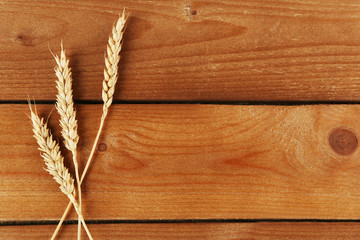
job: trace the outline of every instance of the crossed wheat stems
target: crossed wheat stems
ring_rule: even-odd
[[[75,170],[75,180],[64,163],[64,159],[61,153],[58,141],[54,140],[45,120],[39,117],[36,110],[36,106],[33,108],[29,100],[30,116],[33,127],[34,136],[39,146],[39,149],[46,166],[46,170],[60,186],[60,190],[70,199],[69,203],[51,238],[55,239],[72,205],[78,215],[78,232],[77,239],[81,240],[81,225],[83,226],[89,238],[93,239],[84,219],[82,212],[82,207],[81,186],[93,158],[94,153],[100,137],[109,108],[112,104],[115,87],[118,77],[118,64],[120,60],[120,52],[122,47],[123,39],[127,17],[124,10],[113,27],[109,37],[105,57],[105,62],[104,77],[102,89],[103,110],[98,131],[89,156],[84,169],[80,177],[78,166],[77,144],[79,139],[77,130],[78,126],[76,118],[76,111],[74,107],[72,85],[71,69],[69,67],[69,61],[66,56],[61,42],[61,56],[53,55],[57,65],[54,70],[57,78],[56,83],[56,87],[58,91],[56,102],[56,108],[60,116],[61,134],[64,140],[64,145],[72,154],[72,158]]]

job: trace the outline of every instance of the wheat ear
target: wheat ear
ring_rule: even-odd
[[[116,23],[112,29],[112,33],[109,37],[105,59],[104,80],[103,83],[102,98],[104,102],[103,109],[104,114],[106,115],[109,107],[112,103],[113,97],[115,91],[115,87],[118,77],[118,64],[120,60],[120,56],[119,54],[122,48],[123,39],[123,35],[125,30],[125,25],[127,18],[123,12]]]
[[[122,48],[123,40],[123,35],[125,30],[127,17],[125,14],[125,9],[115,24],[112,29],[112,34],[109,36],[107,48],[107,52],[105,56],[105,64],[103,86],[102,92],[103,106],[103,112],[101,118],[100,124],[97,135],[94,142],[92,149],[81,177],[81,181],[83,181],[91,162],[101,133],[103,128],[104,122],[108,113],[108,110],[112,103],[115,90],[115,86],[118,78],[118,64],[120,60],[120,52]]]
[[[73,96],[72,91],[72,81],[71,70],[69,67],[69,61],[66,57],[65,52],[61,42],[61,52],[60,56],[54,56],[56,61],[57,65],[54,70],[57,77],[56,83],[58,92],[57,97],[56,108],[60,116],[60,125],[62,129],[62,135],[64,139],[64,143],[66,148],[72,152],[73,157],[73,161],[78,189],[79,201],[79,210],[81,213],[82,205],[82,198],[80,181],[78,165],[77,158],[77,145],[79,138],[77,131],[78,127],[76,117],[76,112],[74,108]],[[78,240],[82,239],[81,238],[81,222],[79,218],[78,223]]]
[[[112,33],[109,37],[105,59],[104,79],[103,82],[102,97],[104,102],[103,107],[103,111],[98,131],[92,147],[92,149],[83,172],[80,181],[80,185],[85,177],[91,162],[103,128],[106,117],[108,113],[109,108],[112,103],[113,97],[115,90],[115,85],[117,81],[118,77],[118,64],[120,60],[120,56],[119,54],[121,50],[123,41],[123,34],[125,30],[126,23],[127,17],[125,14],[125,8],[122,14],[114,25],[112,29]],[[59,223],[53,234],[52,240],[54,239],[59,231],[62,224],[71,207],[70,201]]]
[[[39,150],[41,151],[41,155],[46,165],[46,169],[53,177],[53,178],[60,186],[61,191],[67,196],[77,212],[82,223],[90,239],[93,239],[80,212],[78,204],[75,197],[75,193],[74,180],[71,176],[68,170],[64,164],[64,160],[61,154],[59,145],[53,138],[43,118],[40,119],[36,112],[33,111],[30,102],[29,104],[30,111],[31,113],[30,118],[32,122],[33,126],[33,130],[34,136],[39,146]]]

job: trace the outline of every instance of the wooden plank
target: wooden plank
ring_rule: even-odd
[[[99,225],[95,224],[89,224],[89,228],[92,234],[95,239],[114,239],[139,240],[144,239],[148,240],[157,239],[214,239],[218,240],[239,239],[280,239],[297,239],[301,240],[308,239],[317,239],[332,240],[345,239],[349,240],[358,238],[360,234],[360,223],[274,223],[262,222],[260,223],[207,223],[185,224],[103,224]],[[0,238],[11,240],[28,239],[49,239],[54,229],[53,225],[42,225],[38,226],[0,226]],[[66,239],[75,238],[77,229],[75,225],[65,225],[58,239]]]
[[[284,101],[304,100],[321,101],[360,101],[360,90],[359,45],[360,39],[360,5],[358,0],[320,0],[298,1],[248,0],[244,1],[226,0],[190,1],[181,0],[169,1],[124,1],[108,0],[104,1],[82,0],[71,3],[67,1],[2,1],[0,8],[0,100],[24,100],[29,94],[37,99],[50,100],[55,99],[54,62],[48,48],[48,42],[53,52],[58,53],[60,40],[63,39],[74,73],[75,99],[100,99],[100,92],[104,62],[103,57],[109,32],[112,24],[125,5],[130,16],[120,67],[120,81],[115,98],[119,100],[144,100],[227,101],[231,100]]]
[[[357,137],[360,136],[359,105],[268,106],[183,105],[115,105],[111,110],[101,142],[103,151],[96,153],[94,162],[83,187],[84,195],[84,213],[87,219],[215,219],[224,218],[247,219],[259,218],[304,219],[360,219],[360,171],[358,143]],[[0,137],[0,220],[40,220],[59,219],[67,203],[67,199],[61,194],[56,184],[46,172],[33,138],[26,105],[4,105],[0,106]],[[83,167],[96,132],[102,105],[79,105],[78,110],[80,140],[79,152]],[[38,105],[38,111],[45,116],[54,108],[50,105]],[[57,126],[56,113],[52,113],[50,126]],[[60,138],[58,127],[53,132]],[[347,130],[333,131],[338,128]]]

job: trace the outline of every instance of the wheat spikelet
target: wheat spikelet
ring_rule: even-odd
[[[64,165],[64,160],[61,154],[59,146],[57,142],[53,138],[47,127],[47,124],[45,123],[43,118],[40,119],[37,114],[32,109],[30,105],[31,116],[30,117],[32,121],[33,127],[34,136],[39,146],[39,150],[43,153],[41,155],[47,167],[46,170],[52,175],[54,179],[60,186],[61,191],[72,201],[70,202],[75,202],[75,193],[74,180],[71,176],[68,170]]]
[[[112,30],[112,34],[109,36],[105,60],[104,78],[103,85],[102,97],[104,102],[103,111],[107,113],[107,111],[110,106],[112,102],[116,84],[118,76],[118,64],[120,60],[120,56],[119,54],[121,50],[122,46],[123,34],[125,30],[125,24],[127,19],[124,12],[119,18],[115,25],[113,26]]]

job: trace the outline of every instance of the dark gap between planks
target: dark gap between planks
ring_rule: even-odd
[[[360,223],[360,219],[179,219],[145,220],[115,220],[86,220],[86,224],[163,224],[196,223],[248,223],[271,222],[281,222],[285,223],[300,222],[310,222],[315,223],[320,222],[333,223],[337,223],[341,222],[346,223],[351,222],[356,223]],[[0,226],[12,226],[35,225],[57,225],[59,220],[38,220],[36,221],[0,221]],[[78,224],[78,220],[67,220],[62,223],[68,225],[73,225]]]
[[[185,100],[173,101],[154,101],[152,100],[148,101],[140,100],[142,101],[131,100],[114,100],[113,104],[123,105],[132,104],[143,104],[148,105],[152,104],[156,105],[167,104],[182,104],[186,105],[188,104],[217,105],[257,105],[280,106],[290,106],[313,105],[318,105],[322,104],[327,105],[345,105],[343,104],[351,105],[355,105],[360,104],[360,101],[189,101]],[[102,105],[104,101],[98,100],[74,100],[75,104],[82,105]],[[0,104],[17,104],[19,105],[24,104],[28,104],[28,100],[0,100]],[[34,102],[39,105],[52,105],[56,103],[55,101],[45,100],[39,100]]]

